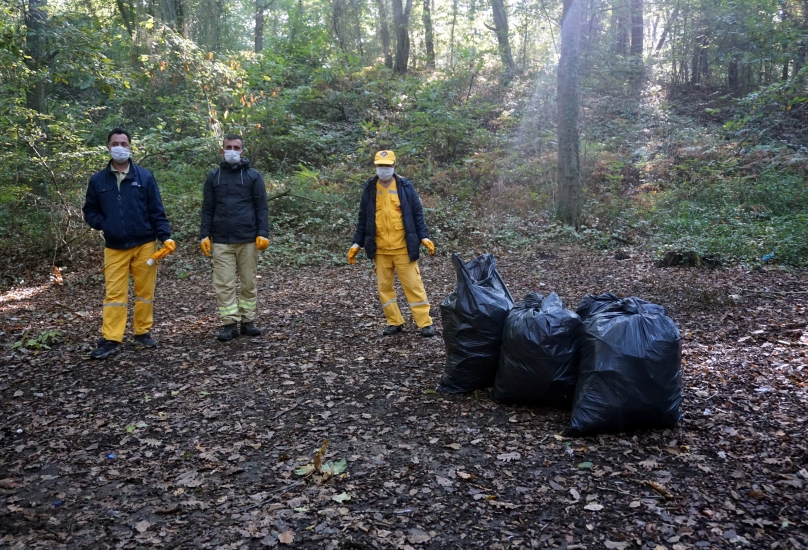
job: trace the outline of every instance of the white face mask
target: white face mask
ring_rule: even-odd
[[[126,147],[120,146],[114,146],[110,148],[111,155],[114,161],[120,163],[124,162],[129,159],[130,155],[130,151]]]
[[[224,159],[227,163],[235,165],[239,163],[241,159],[241,154],[239,151],[231,150],[224,150]]]
[[[394,172],[394,167],[377,167],[376,170],[377,175],[382,181],[386,181],[390,180],[393,176]]]

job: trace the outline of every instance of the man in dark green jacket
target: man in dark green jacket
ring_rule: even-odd
[[[239,135],[231,134],[224,137],[222,150],[223,160],[218,168],[210,172],[205,181],[200,230],[201,248],[204,254],[213,258],[213,282],[222,326],[216,336],[221,341],[231,340],[240,334],[258,336],[262,333],[254,324],[257,296],[256,276],[257,272],[257,251],[266,249],[269,244],[269,229],[267,195],[264,182],[260,174],[250,166],[249,160],[241,156],[243,149],[243,140]],[[236,294],[236,276],[241,284],[237,300]]]

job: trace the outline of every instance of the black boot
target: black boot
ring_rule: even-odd
[[[240,334],[250,336],[261,336],[261,330],[256,327],[252,321],[241,322]]]
[[[390,336],[402,332],[403,328],[402,324],[398,326],[394,325],[389,325],[383,330],[382,335],[385,336]]]
[[[226,325],[222,326],[216,335],[216,338],[220,341],[228,341],[238,337],[239,333],[238,327],[236,323]]]

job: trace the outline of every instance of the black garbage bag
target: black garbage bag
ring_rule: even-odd
[[[615,302],[619,302],[622,298],[612,293],[605,293],[598,295],[588,295],[579,302],[576,312],[584,323],[590,316],[591,316],[604,308],[614,304]]]
[[[499,363],[492,395],[495,400],[505,404],[568,407],[572,401],[578,375],[579,350],[583,324],[577,314],[565,308],[560,298],[554,292],[545,299],[541,294],[528,293],[523,302],[516,305],[509,313],[503,329]]]
[[[440,305],[446,354],[446,366],[437,390],[449,393],[461,393],[489,387],[493,384],[498,364],[503,324],[513,305],[513,299],[504,282],[496,269],[496,261],[493,255],[484,254],[466,264],[454,253],[452,260],[457,276],[457,288]]]
[[[680,405],[682,401],[681,358],[681,343],[680,334],[674,322],[666,316],[664,308],[637,298],[627,298],[612,303],[590,316],[584,324],[578,382],[574,397],[569,435],[587,435],[624,432],[639,429],[672,427],[681,419]]]

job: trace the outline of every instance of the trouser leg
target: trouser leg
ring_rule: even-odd
[[[429,313],[430,306],[420,274],[420,270],[417,261],[410,261],[408,255],[404,254],[395,257],[395,268],[402,286],[405,295],[408,301],[414,322],[420,328],[432,325],[433,321]]]
[[[242,322],[251,322],[254,320],[257,303],[257,287],[256,283],[257,267],[257,250],[254,243],[247,243],[238,245],[237,254],[237,267],[239,275],[240,287],[238,306],[238,313]]]
[[[105,339],[118,342],[122,342],[125,329],[127,314],[127,300],[129,277],[129,267],[132,255],[130,250],[120,250],[105,248],[104,255],[105,296],[102,315],[102,335]]]
[[[155,242],[146,243],[135,249],[130,267],[133,279],[134,301],[133,331],[135,335],[141,335],[149,332],[153,324],[153,304],[157,274],[157,264],[150,266],[145,262],[155,253],[157,247]]]
[[[393,256],[381,254],[376,254],[374,258],[374,267],[377,277],[377,283],[379,295],[384,314],[388,325],[397,326],[403,325],[404,321],[396,300],[396,295],[394,287],[394,267]]]
[[[218,311],[224,325],[232,324],[239,322],[238,305],[236,298],[236,257],[233,245],[217,243],[212,243],[212,250],[213,269],[212,276],[214,289],[216,294]]]

